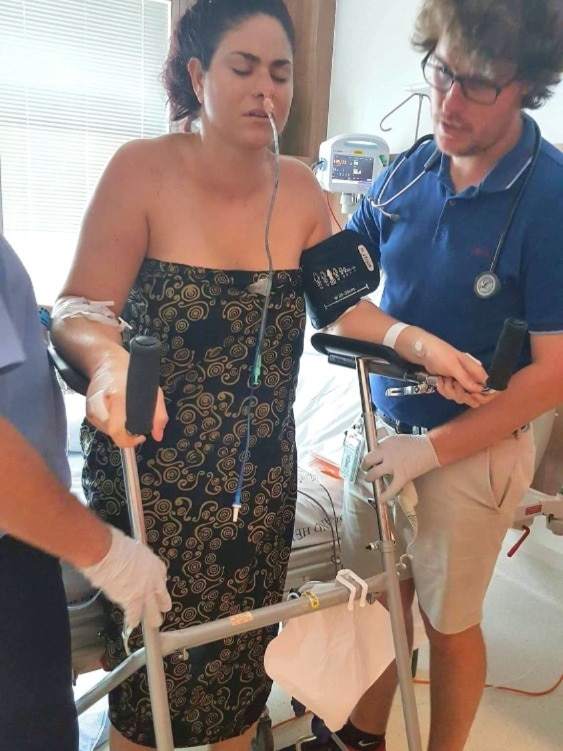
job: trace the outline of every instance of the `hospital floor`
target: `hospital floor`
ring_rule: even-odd
[[[509,560],[505,555],[516,534],[510,531],[487,597],[483,627],[488,646],[488,685],[517,689],[521,694],[492,687],[486,690],[465,751],[560,751],[563,747],[563,682],[555,691],[537,696],[555,685],[563,673],[563,563],[556,568],[522,551]],[[308,734],[310,717],[294,719],[289,697],[276,685],[269,702],[269,709],[273,724],[276,751],[295,742],[300,736]],[[428,653],[425,645],[420,648],[417,677],[415,689],[424,747],[429,725],[429,689],[424,682],[428,675]],[[396,699],[387,736],[388,751],[407,751],[400,700]],[[109,751],[107,744],[102,744],[97,751]],[[91,751],[81,747],[80,751]]]

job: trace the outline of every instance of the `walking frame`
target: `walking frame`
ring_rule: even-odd
[[[187,660],[191,648],[347,602],[350,596],[349,589],[336,582],[315,598],[301,597],[172,632],[163,632],[143,626],[144,647],[136,651],[77,701],[77,710],[80,715],[137,670],[146,664],[147,668],[157,751],[174,751],[163,664],[162,658],[179,650]],[[420,731],[412,678],[410,650],[406,631],[395,556],[395,543],[387,504],[378,502],[384,487],[382,479],[373,484],[374,498],[370,501],[376,513],[381,539],[370,546],[382,553],[383,573],[366,579],[367,591],[374,597],[386,592],[409,751],[422,751]],[[355,368],[357,372],[368,450],[372,451],[377,445],[376,421],[368,377],[373,373],[402,381],[403,387],[392,392],[421,393],[433,391],[435,382],[429,374],[398,357],[394,351],[384,346],[327,334],[315,334],[312,338],[312,345],[333,363]],[[127,429],[133,434],[148,434],[151,429],[158,382],[160,343],[152,337],[136,337],[131,343],[131,358],[127,386]],[[121,450],[130,516],[135,538],[146,544],[144,520],[134,448]],[[63,380],[74,390],[85,395],[87,384],[83,376],[72,369],[51,346],[50,355]],[[359,598],[363,590],[359,586],[354,597]],[[503,364],[510,357],[503,351]]]

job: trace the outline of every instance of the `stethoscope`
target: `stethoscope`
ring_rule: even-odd
[[[474,282],[473,288],[476,295],[482,299],[487,299],[495,295],[500,291],[501,283],[496,272],[501,254],[511,227],[518,207],[535,167],[541,148],[541,135],[538,125],[533,121],[535,135],[534,150],[532,156],[513,181],[517,180],[526,169],[526,176],[518,193],[513,203],[501,234],[489,269],[478,274]],[[402,195],[418,182],[436,163],[441,156],[440,150],[436,149],[424,163],[421,172],[399,191],[389,198],[383,201],[383,196],[391,180],[403,164],[418,148],[421,144],[434,139],[432,133],[419,138],[407,152],[401,157],[384,182],[376,199],[368,197],[370,205],[393,221],[398,221],[401,215],[384,211],[385,207]]]

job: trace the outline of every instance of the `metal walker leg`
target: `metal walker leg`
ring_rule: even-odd
[[[172,732],[159,629],[155,628],[149,628],[143,621],[142,628],[146,654],[146,663],[157,751],[174,751],[174,745]],[[135,449],[131,448],[121,449],[121,454],[130,518],[135,539],[146,545],[146,534],[136,459]]]
[[[399,583],[396,567],[395,554],[395,542],[393,537],[387,505],[379,502],[380,496],[384,489],[383,480],[378,480],[373,484],[375,507],[381,537],[380,548],[387,585],[388,607],[393,637],[398,677],[403,707],[403,711],[409,751],[423,751],[411,669],[411,656],[407,636]],[[359,357],[356,362],[367,446],[370,451],[376,448],[378,444],[375,416],[371,400],[371,394],[369,382],[369,358]]]

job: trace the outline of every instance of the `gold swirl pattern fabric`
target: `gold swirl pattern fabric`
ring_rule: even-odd
[[[233,522],[231,507],[243,463],[250,393],[250,379],[265,298],[261,291],[265,273],[205,269],[148,259],[143,264],[122,316],[133,326],[132,334],[156,335],[163,343],[161,382],[170,419],[160,444],[150,438],[136,450],[148,543],[167,564],[173,607],[164,620],[163,630],[181,629],[281,601],[292,539],[297,483],[293,407],[299,360],[303,347],[305,315],[300,271],[274,271],[262,356],[262,374],[253,396],[249,452],[245,459],[241,510],[237,524]],[[176,653],[166,659],[166,674],[175,745],[183,747],[213,743],[241,734],[258,719],[272,687],[262,665],[265,648],[278,631],[276,625],[189,650],[189,657]],[[89,503],[104,520],[130,531],[119,451],[106,436],[86,422],[81,433],[85,458],[83,485]],[[127,738],[141,745],[155,746],[146,673],[143,668],[109,694],[111,723]],[[107,666],[112,669],[124,659],[121,611],[107,602],[105,634]],[[142,636],[138,628],[130,640],[132,650],[142,645]]]

